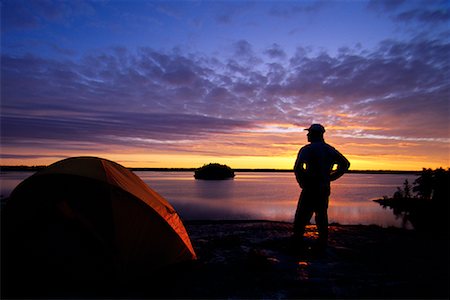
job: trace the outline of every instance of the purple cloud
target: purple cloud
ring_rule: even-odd
[[[414,9],[398,14],[396,17],[397,20],[406,22],[410,21],[415,20],[425,23],[431,23],[448,22],[450,18],[450,14],[448,9],[425,10],[418,9]]]
[[[383,11],[387,12],[396,10],[407,2],[406,0],[371,0],[367,3],[369,8]]]
[[[283,59],[287,57],[286,53],[285,52],[281,47],[281,46],[275,43],[270,47],[263,52],[268,55],[270,58],[275,59]]]
[[[448,22],[450,16],[448,4],[446,1],[432,0],[428,1],[426,6],[424,7],[420,1],[419,2],[399,0],[373,0],[368,3],[368,8],[377,11],[389,14],[393,21],[407,23],[418,22],[422,24],[436,25],[436,24]]]
[[[301,48],[295,55],[274,63],[266,63],[249,42],[242,40],[235,43],[236,51],[231,58],[222,59],[175,51],[166,52],[144,47],[134,53],[124,48],[114,48],[85,56],[81,59],[57,60],[28,55],[16,57],[3,54],[1,70],[2,143],[7,146],[28,145],[44,140],[57,144],[69,143],[65,147],[86,147],[83,143],[114,145],[131,143],[145,147],[151,145],[177,148],[180,141],[206,140],[211,136],[219,134],[234,134],[250,129],[261,128],[268,123],[306,124],[316,121],[345,128],[351,123],[353,128],[360,126],[359,134],[399,137],[411,140],[430,139],[440,141],[449,139],[448,128],[449,62],[450,44],[431,40],[413,40],[409,42],[385,41],[372,51],[348,49],[334,56],[324,53],[314,55]],[[286,55],[282,48],[277,45],[272,48],[274,57]],[[352,134],[352,129],[342,129],[342,134]],[[381,129],[367,131],[368,126]]]

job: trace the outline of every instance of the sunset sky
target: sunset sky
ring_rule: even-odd
[[[73,1],[1,0],[1,165],[36,165],[49,164],[66,157],[83,155],[98,156],[113,160],[128,167],[197,167],[210,162],[224,163],[234,168],[292,168],[298,149],[307,143],[304,129],[312,123],[321,123],[326,127],[325,140],[340,150],[352,163],[351,169],[415,170],[450,166],[450,58],[449,1],[218,1]]]

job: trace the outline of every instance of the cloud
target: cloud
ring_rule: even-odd
[[[450,18],[450,13],[448,9],[423,10],[421,9],[415,9],[406,11],[399,14],[396,16],[396,20],[408,22],[414,20],[424,23],[435,23],[448,22]]]
[[[26,154],[27,155],[19,154],[14,154],[0,153],[0,158],[5,159],[19,159],[17,160],[32,159],[51,158],[53,159],[56,158],[64,159],[69,157],[64,155],[57,156],[59,155],[50,155],[38,154],[34,155]]]
[[[378,10],[382,11],[387,12],[398,10],[397,9],[402,6],[406,3],[406,0],[370,0],[368,3],[368,8]]]
[[[234,44],[234,55],[238,57],[242,57],[245,58],[254,56],[254,52],[253,51],[252,46],[248,41],[244,40],[240,40],[235,43]]]
[[[216,16],[216,20],[219,24],[223,24],[227,25],[232,23],[233,15],[229,13],[221,13]]]
[[[425,24],[434,25],[443,24],[445,28],[448,32],[447,23],[450,18],[448,3],[444,1],[435,0],[427,1],[427,5],[423,7],[423,2],[419,1],[389,0],[374,0],[368,2],[368,8],[382,13],[388,14],[392,20],[407,24],[417,22],[421,24]]]
[[[264,53],[273,59],[283,59],[287,57],[286,53],[285,52],[279,44],[273,43],[271,47],[265,50]]]
[[[119,140],[123,141],[131,137],[138,141],[167,141],[175,141],[184,140],[187,136],[191,140],[205,139],[209,134],[217,134],[229,132],[241,128],[247,128],[253,125],[249,122],[190,115],[176,114],[164,114],[131,112],[105,112],[93,110],[75,111],[69,114],[58,114],[55,108],[54,115],[41,116],[37,115],[33,116],[31,112],[25,115],[10,115],[2,117],[3,141],[7,143],[14,143],[23,140],[43,140],[66,141],[74,142],[79,141],[106,144],[113,144]]]
[[[294,143],[289,135],[267,124],[279,124],[302,128],[312,122],[322,122],[340,136],[357,136],[361,139],[376,139],[444,143],[449,139],[448,127],[449,61],[450,44],[434,40],[414,39],[407,42],[387,40],[371,51],[360,49],[346,49],[334,57],[324,52],[319,54],[301,48],[290,58],[278,44],[259,52],[247,41],[241,40],[233,44],[235,51],[230,58],[211,57],[200,54],[184,53],[180,50],[162,51],[146,48],[133,51],[118,47],[86,55],[80,59],[48,59],[31,55],[19,56],[2,55],[1,77],[2,143],[5,147],[42,145],[43,141],[50,147],[87,149],[101,145],[106,149],[114,145],[127,145],[184,151],[200,144],[195,150],[219,153],[233,153],[231,145],[250,155],[254,146],[263,153],[275,153],[278,146],[285,154]],[[259,53],[284,59],[268,62]]]

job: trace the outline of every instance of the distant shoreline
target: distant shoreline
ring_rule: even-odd
[[[394,170],[349,170],[348,173],[352,174],[411,174],[413,175],[420,174],[421,170],[416,171]],[[0,166],[0,172],[9,172],[13,171],[18,172],[35,172],[43,169],[47,166]],[[127,168],[133,171],[148,171],[171,172],[193,172],[199,168]],[[285,169],[275,169],[265,168],[257,169],[239,168],[236,169],[232,169],[236,172],[288,172],[286,173],[293,172],[293,170]]]

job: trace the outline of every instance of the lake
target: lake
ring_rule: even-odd
[[[235,180],[211,181],[195,180],[192,172],[167,172],[143,171],[135,173],[153,189],[166,198],[174,207],[182,218],[186,220],[244,220],[259,219],[279,221],[293,221],[294,216],[300,190],[293,173],[279,172],[236,172]],[[406,178],[411,184],[418,176],[409,174],[346,174],[340,179],[332,183],[332,189],[329,208],[329,221],[344,224],[355,224],[403,227],[402,219],[397,219],[390,209],[384,209],[372,200],[376,198],[380,198],[384,195],[391,196],[396,191],[396,187],[401,186]],[[0,174],[0,191],[3,198],[7,197],[17,184],[32,174],[31,172],[5,172]],[[412,227],[406,223],[407,228]]]

